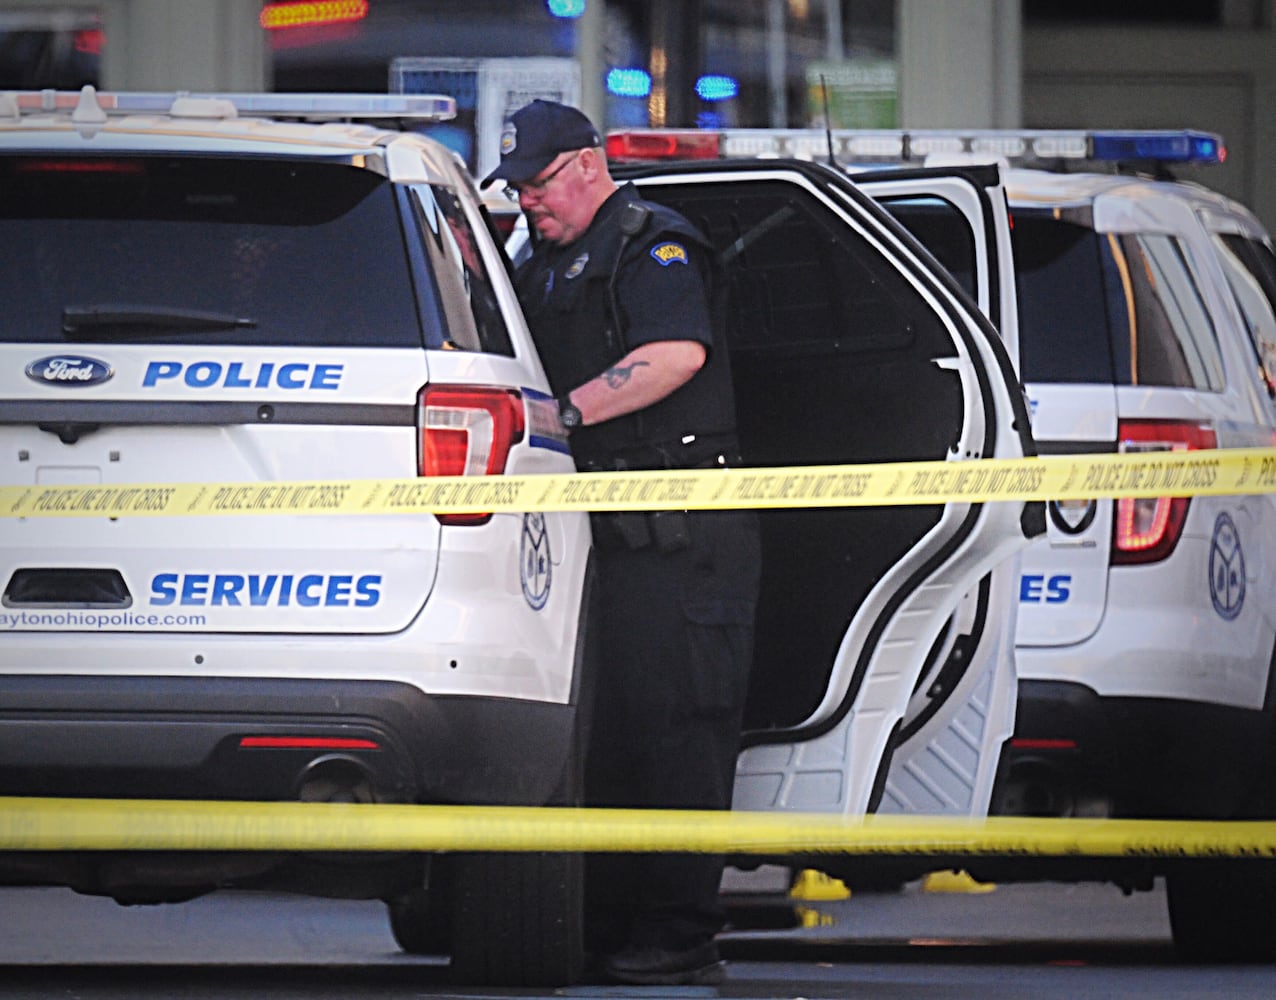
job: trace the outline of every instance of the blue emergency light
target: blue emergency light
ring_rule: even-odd
[[[1170,131],[1096,131],[1091,133],[1091,151],[1093,159],[1108,161],[1144,160],[1166,162],[1222,163],[1227,156],[1221,137],[1213,134],[1187,130]]]

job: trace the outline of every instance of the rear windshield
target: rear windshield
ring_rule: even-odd
[[[1221,359],[1213,326],[1180,240],[1164,234],[1098,234],[1087,224],[1048,212],[1016,211],[1012,230],[1020,320],[1021,375],[1026,382],[1067,383],[1099,383],[1190,388],[1220,392],[1224,385]]]
[[[246,345],[421,346],[421,326],[394,190],[385,179],[365,169],[336,163],[217,157],[85,157],[25,156],[0,159],[0,340],[11,342],[110,340],[122,342],[190,342]]]

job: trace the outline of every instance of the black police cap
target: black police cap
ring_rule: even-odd
[[[543,171],[560,153],[586,148],[601,146],[602,140],[597,130],[586,116],[579,110],[561,103],[537,99],[515,112],[505,124],[500,139],[501,164],[483,180],[484,187],[496,180],[519,182],[530,179]]]

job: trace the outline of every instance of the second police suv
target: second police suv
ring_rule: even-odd
[[[1169,179],[1174,166],[1220,163],[1226,154],[1218,136],[1194,132],[834,132],[731,130],[720,133],[619,132],[610,137],[613,154],[630,158],[795,156],[834,161],[928,247],[997,325],[1023,379],[1038,451],[1048,454],[1266,447],[1276,441],[1276,260],[1269,235],[1245,206],[1196,184]],[[1276,816],[1276,497],[1268,495],[1049,502],[1046,533],[1024,552],[1017,588],[1018,709],[1014,736],[1003,754],[992,811],[1043,816],[1222,819]],[[972,862],[986,878],[1110,879],[1127,889],[1147,889],[1165,875],[1175,945],[1187,959],[1276,959],[1276,875],[1263,863],[1076,860]]]
[[[0,521],[0,795],[537,805],[577,803],[581,732],[596,664],[590,659],[590,536],[585,513],[331,513],[343,481],[570,472],[572,460],[487,213],[459,159],[440,145],[384,120],[451,115],[451,99],[383,96],[103,94],[0,93],[0,485],[45,490],[52,508],[67,504],[65,486],[120,486],[127,510],[53,511]],[[982,817],[992,796],[1000,749],[1013,730],[1014,556],[1045,527],[1042,504],[935,505],[764,512],[763,598],[736,799],[740,808],[862,814],[881,809]],[[719,247],[735,304],[730,338],[745,464],[761,466],[1021,457],[1035,451],[1012,359],[993,326],[922,247],[840,171],[792,160],[651,171],[644,189],[691,214]],[[456,982],[564,985],[581,972],[581,858],[571,854],[18,853],[0,853],[0,884],[61,884],[128,902],[179,901],[221,888],[250,887],[386,900],[396,940],[408,951],[447,953]],[[212,494],[217,516],[146,516],[178,484],[202,484]],[[976,237],[980,262],[1004,253],[1005,231]],[[848,858],[813,862],[835,874]]]

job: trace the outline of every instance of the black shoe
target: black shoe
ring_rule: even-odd
[[[702,945],[679,951],[653,947],[628,947],[604,960],[601,971],[614,982],[639,985],[714,985],[722,983],[725,977],[725,963],[721,959],[715,944],[711,941]]]

